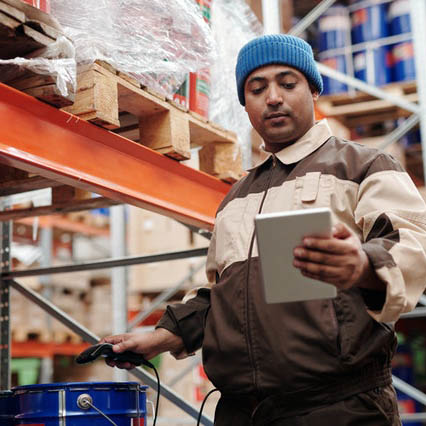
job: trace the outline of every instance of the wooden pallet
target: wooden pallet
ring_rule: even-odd
[[[55,42],[63,34],[58,24],[50,15],[19,0],[0,0],[0,59],[12,59],[17,57],[34,58],[46,58],[48,46]],[[59,107],[70,105],[74,102],[74,94],[70,92],[68,96],[62,95],[57,88],[55,76],[41,76],[13,65],[1,65],[0,70],[0,81],[53,105]]]
[[[408,117],[412,113],[397,106],[388,101],[376,98],[368,94],[361,92],[356,92],[353,97],[348,93],[344,93],[333,95],[325,95],[320,97],[317,103],[317,107],[325,117],[332,117],[338,120],[344,125],[349,128],[354,128],[361,125],[365,125],[382,122],[386,120],[394,120],[401,117]],[[410,82],[392,83],[380,88],[388,93],[413,103],[418,101],[418,95],[416,91],[416,81]]]
[[[20,342],[30,341],[49,342],[51,341],[51,333],[46,329],[34,328],[30,327],[28,328],[24,328],[21,326],[16,328],[12,328],[11,333],[11,337],[13,341]]]
[[[36,175],[32,175],[25,171],[2,164],[0,168],[0,196],[3,196],[41,189],[52,188],[52,203],[49,205],[37,207],[30,205],[23,205],[15,206],[11,209],[0,212],[0,221],[13,220],[22,218],[56,214],[60,214],[84,210],[88,210],[121,204],[121,202],[102,197],[93,198],[90,192],[62,184]]]
[[[53,335],[51,340],[58,344],[67,343],[75,343],[73,344],[81,343],[83,340],[80,336],[76,334],[71,331],[65,330],[53,330]]]
[[[204,171],[225,180],[233,182],[242,176],[241,155],[235,134],[222,128],[187,110],[148,89],[140,87],[136,80],[115,71],[104,64],[95,63],[90,65],[80,67],[78,71],[77,91],[74,105],[63,109],[64,110],[96,124],[166,155],[178,160],[183,160],[191,158],[191,147],[201,146],[200,161],[200,170]],[[215,158],[205,162],[205,158],[213,154]],[[203,156],[203,150],[209,152]]]

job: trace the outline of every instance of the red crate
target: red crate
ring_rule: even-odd
[[[33,6],[38,8],[43,11],[47,13],[50,13],[50,0],[21,0]]]

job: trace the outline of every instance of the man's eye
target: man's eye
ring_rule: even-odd
[[[282,87],[283,87],[287,89],[293,89],[296,85],[296,83],[282,83]]]
[[[260,94],[263,91],[264,87],[258,87],[260,88],[255,88],[251,90],[252,93],[256,95],[256,94]]]

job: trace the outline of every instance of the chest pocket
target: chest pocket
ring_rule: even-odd
[[[318,207],[330,207],[331,193],[333,189],[334,183],[333,177],[329,175],[325,175],[320,172],[310,172],[301,177],[296,177],[294,203],[294,209],[304,209]]]

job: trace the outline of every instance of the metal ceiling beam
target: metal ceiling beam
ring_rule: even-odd
[[[10,166],[25,170],[62,183],[97,193],[109,198],[151,210],[201,228],[212,229],[216,210],[219,204],[229,189],[229,185],[211,176],[183,165],[152,150],[43,103],[34,98],[0,83],[0,161]]]
[[[194,257],[206,256],[208,248],[206,247],[179,251],[162,253],[142,256],[130,256],[114,259],[103,260],[94,262],[90,262],[45,268],[37,268],[25,270],[0,272],[0,278],[4,280],[10,280],[16,278],[20,278],[24,277],[73,272],[82,271],[101,269],[124,266],[137,265],[172,260],[184,259]]]
[[[383,143],[379,147],[379,149],[385,149],[392,144],[398,141],[418,124],[420,120],[419,115],[413,114],[408,118],[399,126],[394,129],[391,133],[387,134]]]
[[[324,0],[314,8],[302,19],[294,26],[290,29],[291,30],[287,33],[296,36],[300,36],[306,28],[307,28],[328,9],[334,4],[336,0]]]
[[[387,101],[403,109],[419,115],[421,110],[417,104],[407,101],[400,97],[390,94],[383,90],[364,82],[364,81],[351,77],[347,75],[318,62],[317,61],[317,66],[320,73],[329,77],[337,80],[368,94]]]

